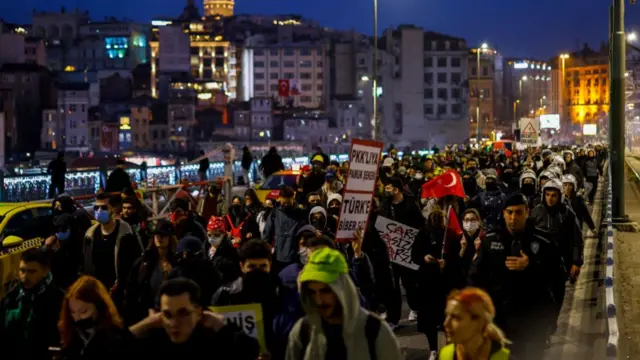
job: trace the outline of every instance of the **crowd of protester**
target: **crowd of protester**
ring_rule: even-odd
[[[154,359],[192,359],[204,357],[239,360],[366,359],[390,360],[404,358],[394,332],[405,323],[417,321],[417,329],[427,337],[431,359],[541,359],[557,324],[567,283],[575,283],[582,265],[584,223],[593,233],[597,230],[587,205],[593,202],[607,156],[606,149],[598,145],[582,149],[529,149],[519,152],[450,148],[424,156],[392,150],[381,159],[376,191],[367,227],[357,230],[349,242],[335,242],[344,185],[348,182],[349,164],[332,161],[320,150],[311,156],[295,188],[283,186],[277,198],[261,202],[253,188],[229,201],[215,183],[207,187],[198,202],[185,190],[171,202],[169,219],[149,220],[150,215],[136,194],[127,191],[121,195],[97,194],[93,220],[64,193],[54,200],[52,230],[43,247],[23,252],[19,264],[20,283],[0,300],[0,345],[3,359],[112,359],[138,356]],[[418,230],[410,254],[416,270],[390,260],[389,247],[375,227],[378,216]],[[259,304],[262,310],[265,346],[209,308],[216,306]],[[425,187],[453,171],[463,186],[464,196],[426,196]],[[281,169],[274,151],[264,170],[272,173]],[[403,290],[411,312],[402,324]],[[110,191],[130,181],[123,170]],[[445,332],[448,345],[439,348],[438,333]]]

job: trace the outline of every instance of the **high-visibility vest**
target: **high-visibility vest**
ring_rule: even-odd
[[[439,356],[439,360],[455,360],[455,344],[449,344],[440,350]],[[510,351],[506,348],[502,347],[501,349],[490,356],[489,360],[509,360],[510,356]]]

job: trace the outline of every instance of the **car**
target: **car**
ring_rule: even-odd
[[[28,249],[42,246],[46,237],[51,235],[53,210],[50,202],[27,202],[23,203],[0,203],[0,279],[3,283],[0,287],[0,298],[17,284],[18,278],[18,268],[21,254]]]
[[[289,186],[296,190],[299,179],[302,174],[302,172],[298,170],[283,170],[275,173],[266,178],[261,184],[257,184],[255,188],[260,201],[263,202],[267,199],[277,199],[281,186]]]

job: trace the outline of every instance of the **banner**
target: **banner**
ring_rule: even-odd
[[[239,327],[248,335],[258,340],[261,349],[261,353],[266,353],[267,351],[266,345],[263,314],[260,304],[246,304],[242,305],[237,305],[212,307],[208,308],[215,313],[223,315],[226,323],[232,323]]]
[[[418,230],[381,216],[378,216],[375,225],[376,230],[378,231],[382,240],[386,242],[388,247],[389,257],[392,262],[409,268],[414,270],[418,270],[419,266],[411,261],[411,250]]]
[[[281,79],[279,80],[278,81],[278,96],[283,97],[289,97],[289,89],[290,87],[289,80],[285,79]]]
[[[336,235],[336,241],[351,241],[354,237],[354,232],[360,228],[364,231],[366,231],[375,189],[383,143],[369,140],[353,139],[350,153],[349,172],[345,186]]]
[[[301,87],[300,80],[296,79],[290,79],[289,82],[289,95],[292,96],[297,96],[301,95]]]

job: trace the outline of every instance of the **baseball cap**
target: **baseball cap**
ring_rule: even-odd
[[[190,253],[195,253],[203,250],[203,242],[195,236],[186,236],[179,240],[177,247],[176,252],[181,253],[185,252]]]
[[[343,254],[337,250],[326,247],[317,250],[312,253],[307,264],[304,267],[300,275],[300,282],[316,281],[328,284],[332,284],[342,275],[348,274],[348,266],[345,258]]]
[[[174,235],[174,229],[173,225],[169,220],[165,219],[159,219],[156,224],[154,229],[153,234],[164,235]]]

